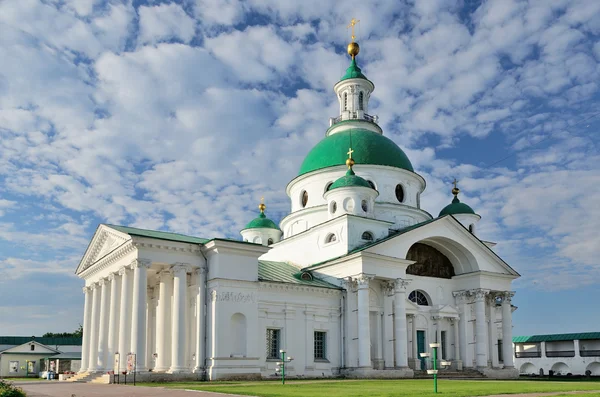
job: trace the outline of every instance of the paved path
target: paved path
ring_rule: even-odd
[[[50,381],[30,381],[26,382],[14,382],[15,385],[21,388],[27,393],[28,397],[224,397],[233,395],[219,393],[196,391],[190,391],[174,389],[167,389],[160,387],[149,387],[122,385],[113,385],[95,384],[77,383]]]

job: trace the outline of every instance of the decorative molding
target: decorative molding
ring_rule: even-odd
[[[383,289],[384,295],[389,297],[394,296],[395,292],[395,282],[391,281],[386,281],[382,283],[382,287]]]
[[[147,269],[150,268],[152,261],[148,259],[141,258],[137,258],[133,260],[132,261],[130,265],[132,269],[137,268],[142,268],[142,267]]]
[[[200,268],[195,268],[194,273],[197,275],[203,275],[208,273],[208,269],[205,267],[198,267]]]
[[[116,279],[117,275],[118,277],[118,272],[111,272],[108,276],[108,280],[111,282]]]
[[[394,289],[396,293],[406,292],[406,287],[410,284],[412,280],[408,279],[403,279],[399,278],[394,281]]]
[[[301,285],[282,283],[259,282],[259,290],[274,290],[280,292],[298,292],[319,293],[325,295],[339,295],[343,292],[337,289],[316,287]]]
[[[99,286],[103,286],[108,284],[108,280],[105,276],[104,278],[100,278],[97,283]]]
[[[479,288],[480,289],[475,289],[470,291],[470,292],[473,296],[474,294],[475,300],[480,301],[485,300],[486,296],[490,294],[490,290],[483,289]]]
[[[358,289],[368,289],[370,281],[374,279],[374,276],[363,273],[362,273],[357,276],[356,276],[352,279],[357,283]]]
[[[503,303],[508,302],[506,303],[511,304],[513,298],[515,294],[515,292],[511,291],[505,291],[500,294],[500,295],[502,298]]]
[[[186,274],[191,271],[191,265],[186,263],[181,263],[177,262],[179,263],[174,263],[170,268],[171,273],[174,275],[183,273]]]
[[[136,250],[134,246],[130,241],[122,246],[122,247],[114,251],[98,261],[92,266],[91,264],[84,268],[78,275],[83,279],[87,279],[97,273],[117,262],[132,252]]]
[[[93,288],[90,286],[85,286],[83,287],[82,288],[82,292],[85,294],[89,293],[87,292],[92,292]]]

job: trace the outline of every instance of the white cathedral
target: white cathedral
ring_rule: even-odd
[[[426,181],[416,172],[404,152],[391,140],[384,136],[377,117],[367,113],[374,86],[357,65],[358,44],[352,42],[347,48],[352,60],[344,76],[333,88],[339,101],[340,115],[331,119],[324,138],[307,154],[296,177],[286,187],[292,210],[278,225],[266,217],[262,202],[259,215],[241,231],[242,240],[220,238],[206,239],[179,234],[100,224],[75,273],[85,281],[84,333],[81,374],[92,374],[127,368],[127,355],[134,352],[137,376],[209,379],[273,377],[283,349],[293,360],[285,367],[289,377],[336,377],[411,378],[431,365],[419,354],[430,351],[429,343],[440,343],[438,358],[451,371],[478,371],[489,377],[508,378],[519,376],[513,364],[511,282],[520,275],[490,249],[496,244],[478,239],[476,226],[481,217],[458,199],[459,189],[454,185],[452,202],[434,217],[420,207],[420,199]]]

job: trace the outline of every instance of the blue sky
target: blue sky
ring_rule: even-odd
[[[347,67],[348,20],[358,17],[359,65],[376,86],[370,111],[379,116],[386,135],[399,144],[428,183],[421,205],[434,215],[449,202],[452,177],[460,179],[461,198],[482,215],[479,237],[499,243],[495,250],[523,276],[516,283],[514,335],[600,330],[600,316],[592,316],[600,299],[600,162],[598,131],[600,127],[600,2],[594,0],[380,1],[366,2],[247,0],[118,1],[114,0],[3,0],[0,7],[0,334],[27,335],[74,330],[82,320],[82,282],[72,274],[99,222],[175,231],[204,237],[233,236],[254,216],[260,196],[266,197],[269,215],[279,221],[290,209],[284,186],[296,175],[303,157],[324,135],[330,117],[338,115],[332,87]]]

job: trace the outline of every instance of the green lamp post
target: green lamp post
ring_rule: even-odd
[[[280,372],[281,374],[282,385],[286,384],[285,383],[285,367],[286,363],[293,361],[293,357],[287,357],[286,359],[286,351],[284,350],[280,350],[281,356],[281,362],[277,362],[277,365],[276,372]]]
[[[437,382],[438,378],[437,359],[437,352],[440,347],[440,343],[430,343],[429,345],[433,352],[432,365],[433,369],[427,370],[427,374],[432,374],[434,378],[434,393],[438,393],[438,386]],[[426,353],[420,353],[420,356],[426,359],[432,356],[430,353],[424,352]],[[451,362],[441,361],[440,365],[444,367],[451,365]]]

